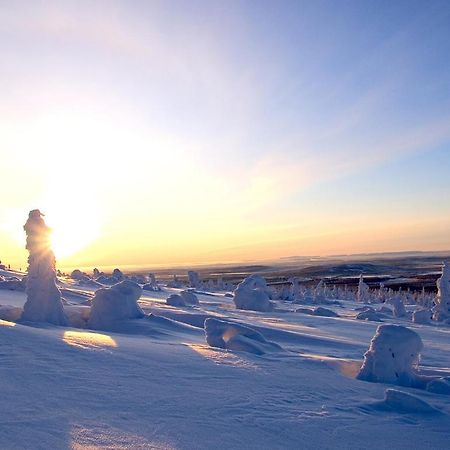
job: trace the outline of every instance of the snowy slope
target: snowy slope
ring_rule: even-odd
[[[2,394],[2,407],[0,411],[0,448],[7,449],[127,448],[132,449],[293,449],[340,448],[344,449],[407,448],[447,449],[450,435],[450,397],[414,389],[364,382],[353,378],[378,324],[354,319],[356,304],[344,303],[344,307],[332,307],[341,317],[319,317],[293,312],[293,305],[277,302],[278,311],[265,313],[235,310],[232,299],[219,295],[199,295],[200,306],[177,308],[165,305],[165,298],[176,289],[169,289],[164,292],[145,292],[139,303],[145,312],[165,317],[128,321],[116,332],[99,332],[70,328],[26,326],[5,321],[0,321],[0,386]],[[209,347],[206,343],[202,326],[206,317],[237,321],[256,329],[267,339],[280,345],[285,350],[260,356]],[[421,370],[450,376],[450,327],[413,324],[404,320],[387,319],[386,323],[405,324],[419,333],[425,344]],[[400,406],[382,402],[387,387],[409,393],[425,401],[434,409],[420,410],[401,399]],[[20,304],[26,299],[23,293],[0,291],[0,304]]]

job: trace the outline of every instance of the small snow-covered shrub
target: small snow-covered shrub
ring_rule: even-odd
[[[112,273],[112,277],[116,279],[116,281],[120,282],[120,281],[124,280],[125,277],[121,270],[117,268],[115,268]]]
[[[326,317],[339,317],[339,315],[333,311],[329,309],[321,307],[317,307],[315,308],[299,308],[294,312],[300,313],[317,316]]]
[[[366,309],[362,311],[356,315],[356,319],[359,320],[371,321],[380,322],[382,321],[383,315],[375,311],[371,308],[370,309]]]
[[[15,306],[5,305],[0,305],[0,318],[1,320],[5,320],[11,322],[16,322],[20,319],[23,309],[19,307]]]
[[[267,312],[273,310],[273,305],[269,298],[267,285],[265,279],[257,275],[250,275],[239,284],[234,292],[234,302],[237,309]]]
[[[400,413],[442,414],[439,410],[435,408],[428,403],[416,396],[406,392],[400,391],[396,389],[387,389],[385,393],[385,399],[376,406],[382,409],[386,409]]]
[[[187,306],[185,301],[184,300],[181,295],[177,294],[171,294],[166,300],[166,304],[170,306],[179,307],[183,307]]]
[[[199,304],[199,301],[197,297],[192,291],[188,290],[185,290],[181,291],[179,295],[180,295],[186,304],[191,305],[195,305]]]
[[[371,341],[369,349],[364,355],[364,361],[357,378],[366,381],[397,384],[404,386],[414,387],[419,384],[416,369],[420,356],[423,345],[421,338],[417,333],[405,327],[396,325],[380,325]]]
[[[215,347],[231,350],[248,352],[260,355],[269,352],[283,350],[279,345],[266,340],[262,334],[252,328],[239,324],[208,317],[205,321],[205,332],[208,345]]]
[[[427,391],[439,394],[446,395],[450,395],[450,377],[442,377],[444,378],[439,378],[431,381],[427,383],[426,388]]]
[[[80,280],[87,277],[87,274],[83,272],[78,269],[74,269],[76,270],[73,270],[70,276],[70,278],[74,279],[75,280]]]
[[[327,308],[321,307],[316,307],[315,309],[314,307],[312,314],[316,316],[329,317],[339,317],[338,314],[331,310]]]
[[[407,314],[402,298],[398,295],[389,298],[387,302],[387,303],[392,305],[394,309],[393,313],[394,317],[398,318],[405,317]]]
[[[12,279],[7,279],[9,280],[0,281],[0,289],[6,290],[21,291],[25,291],[26,287],[26,282],[25,284],[22,280]]]
[[[137,284],[131,281],[125,280],[109,288],[103,288],[96,291],[92,301],[91,314],[88,323],[88,327],[94,329],[102,329],[106,328],[115,322],[130,319],[134,319],[142,317],[145,315],[137,302],[142,293],[142,288]]]

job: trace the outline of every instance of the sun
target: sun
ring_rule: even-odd
[[[55,211],[49,210],[45,217],[47,225],[52,228],[51,241],[52,249],[57,260],[67,258],[82,250],[94,241],[99,237],[99,221],[95,220],[93,215],[84,214],[81,212],[74,214],[75,211],[65,212],[59,208]]]

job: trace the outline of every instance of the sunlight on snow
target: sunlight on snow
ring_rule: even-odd
[[[0,319],[0,326],[13,327],[17,324],[16,323],[7,321],[5,320]]]
[[[144,437],[139,435],[133,434],[128,431],[101,424],[90,424],[89,426],[83,425],[73,424],[71,431],[71,450],[102,449],[111,449],[156,450],[174,450],[177,448],[170,443],[159,440],[154,440],[150,441]]]
[[[221,349],[212,348],[207,345],[199,344],[192,344],[186,343],[186,345],[197,353],[206,358],[217,364],[222,364],[235,366],[240,368],[247,369],[259,370],[260,368],[256,365],[247,360],[240,358],[237,354]]]
[[[98,349],[110,347],[114,348],[118,346],[117,345],[114,339],[107,335],[96,333],[88,332],[70,331],[66,331],[63,338],[64,342],[70,345],[77,347],[85,348]]]

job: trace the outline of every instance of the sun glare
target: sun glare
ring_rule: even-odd
[[[84,248],[95,240],[99,234],[99,222],[91,216],[80,213],[75,215],[56,210],[50,212],[45,218],[46,222],[52,229],[51,244],[57,260],[71,256]]]

